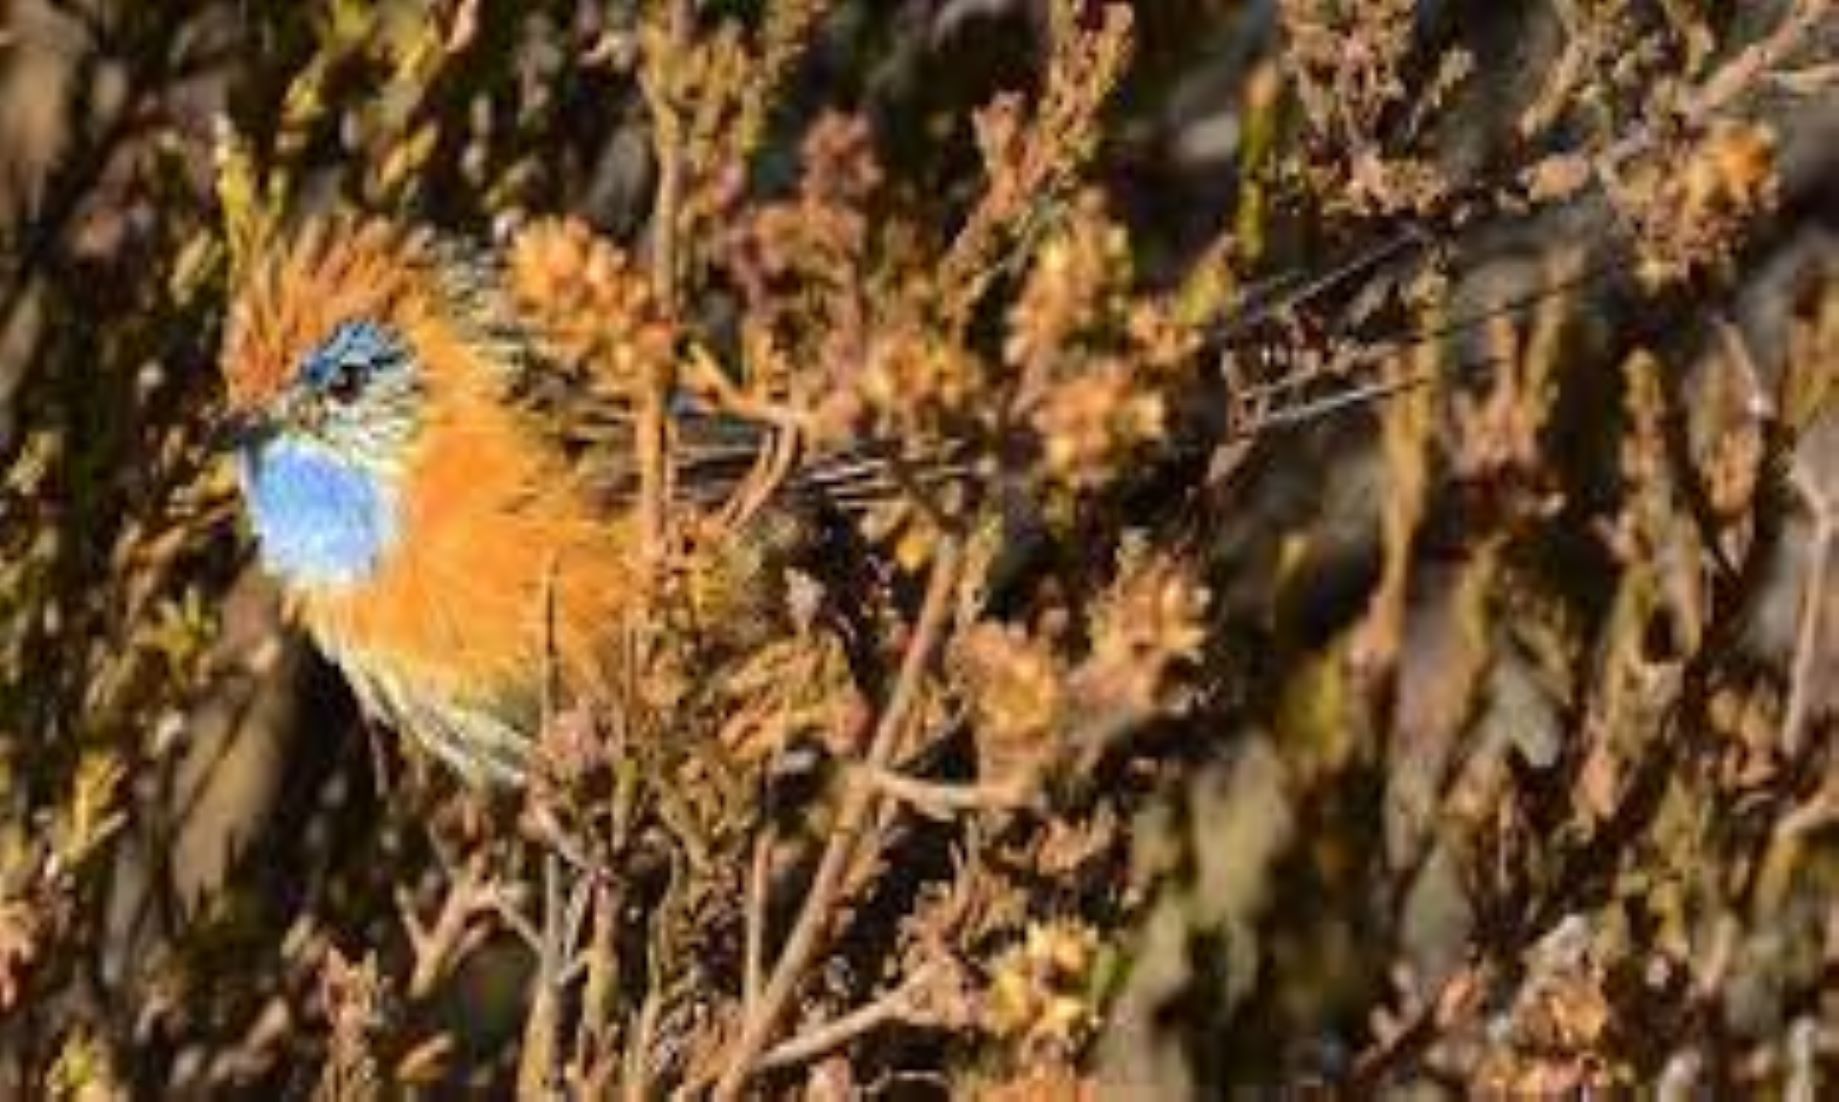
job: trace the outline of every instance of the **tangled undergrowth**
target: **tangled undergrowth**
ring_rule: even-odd
[[[1230,1086],[1521,1094],[1621,1088],[1813,1098],[1839,1074],[1838,594],[1833,563],[1839,303],[1832,232],[1835,13],[1829,0],[1753,4],[1081,3],[485,3],[147,4],[15,0],[0,41],[0,1091],[23,1097],[742,1096],[1209,1096]],[[232,473],[211,439],[222,302],[243,264],[294,217],[342,207],[426,222],[503,244],[518,301],[581,376],[658,406],[676,388],[779,423],[805,444],[886,455],[890,476],[859,531],[743,608],[734,571],[777,567],[740,551],[716,564],[685,557],[667,514],[647,517],[656,592],[625,632],[630,673],[616,708],[553,707],[525,791],[480,794],[359,720],[337,680],[288,630],[239,525]],[[755,508],[797,456],[766,454],[734,510]],[[640,461],[653,489],[672,469],[662,432]]]

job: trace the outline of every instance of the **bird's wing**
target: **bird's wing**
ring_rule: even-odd
[[[633,506],[640,494],[639,431],[640,392],[635,380],[617,378],[577,361],[520,316],[507,295],[504,266],[495,256],[458,242],[445,242],[443,258],[448,292],[456,299],[456,314],[473,322],[470,338],[486,346],[486,360],[505,366],[506,398],[527,416],[534,430],[554,441],[597,499],[612,512]],[[911,465],[925,482],[944,477],[942,463],[902,464],[870,447],[800,453],[781,427],[714,407],[690,394],[673,395],[667,410],[668,479],[673,502],[699,509],[717,509],[735,499],[752,476],[770,466],[775,453],[791,448],[796,457],[776,489],[850,513],[862,512],[893,495]]]
[[[512,392],[515,401],[568,458],[592,494],[612,510],[630,507],[640,494],[639,404],[635,396],[596,382],[590,372],[574,371],[537,355],[524,365]],[[716,508],[729,499],[761,462],[775,431],[769,426],[712,409],[686,398],[673,400],[667,412],[667,455],[673,501],[699,509]]]
[[[462,240],[440,241],[444,289],[453,301],[452,315],[467,320],[466,338],[480,348],[483,361],[500,366],[504,400],[522,414],[532,431],[555,443],[594,496],[611,512],[632,506],[640,494],[638,443],[639,392],[635,381],[618,379],[579,360],[518,312],[507,290],[505,266],[496,255]],[[717,506],[735,492],[771,441],[772,428],[685,400],[673,401],[668,419],[671,480],[675,501],[697,507]]]
[[[701,511],[721,509],[751,491],[750,479],[770,480],[778,449],[793,449],[782,479],[773,482],[773,491],[782,498],[850,515],[863,513],[919,484],[933,485],[962,474],[961,464],[943,463],[938,455],[906,463],[873,447],[804,451],[781,427],[714,408],[691,395],[678,395],[668,404],[666,457],[672,502]],[[631,396],[583,387],[577,379],[569,390],[542,399],[542,421],[596,496],[613,508],[631,507],[640,493],[638,408]]]

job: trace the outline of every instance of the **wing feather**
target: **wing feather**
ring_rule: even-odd
[[[472,339],[484,346],[487,360],[505,367],[505,397],[528,419],[532,429],[552,439],[595,498],[611,512],[632,508],[641,492],[636,440],[640,406],[636,390],[563,354],[542,332],[532,329],[513,306],[506,287],[504,266],[491,251],[445,240],[448,291],[457,299],[455,316],[473,319]],[[674,399],[669,410],[669,453],[673,502],[699,509],[716,509],[731,500],[775,446],[779,427],[712,408],[687,394]],[[862,512],[895,494],[902,483],[887,458],[859,448],[800,456],[783,491],[821,501],[848,514]],[[963,476],[951,463],[905,464],[922,472],[926,481]]]

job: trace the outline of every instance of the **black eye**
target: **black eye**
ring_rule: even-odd
[[[341,405],[347,405],[357,400],[362,394],[367,372],[364,364],[351,360],[343,360],[334,366],[323,386],[323,393],[332,401]]]
[[[315,399],[334,406],[349,406],[361,399],[373,379],[396,369],[404,359],[401,346],[392,332],[375,322],[359,319],[341,323],[306,359],[301,368],[301,384]]]

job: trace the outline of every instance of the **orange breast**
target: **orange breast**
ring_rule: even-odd
[[[607,649],[634,592],[633,521],[595,515],[560,458],[483,396],[450,391],[434,402],[402,486],[400,539],[376,576],[361,587],[303,593],[300,606],[309,627],[348,661],[387,664],[387,674],[422,693],[475,703],[538,692],[552,649],[567,690],[598,695],[606,690]]]

